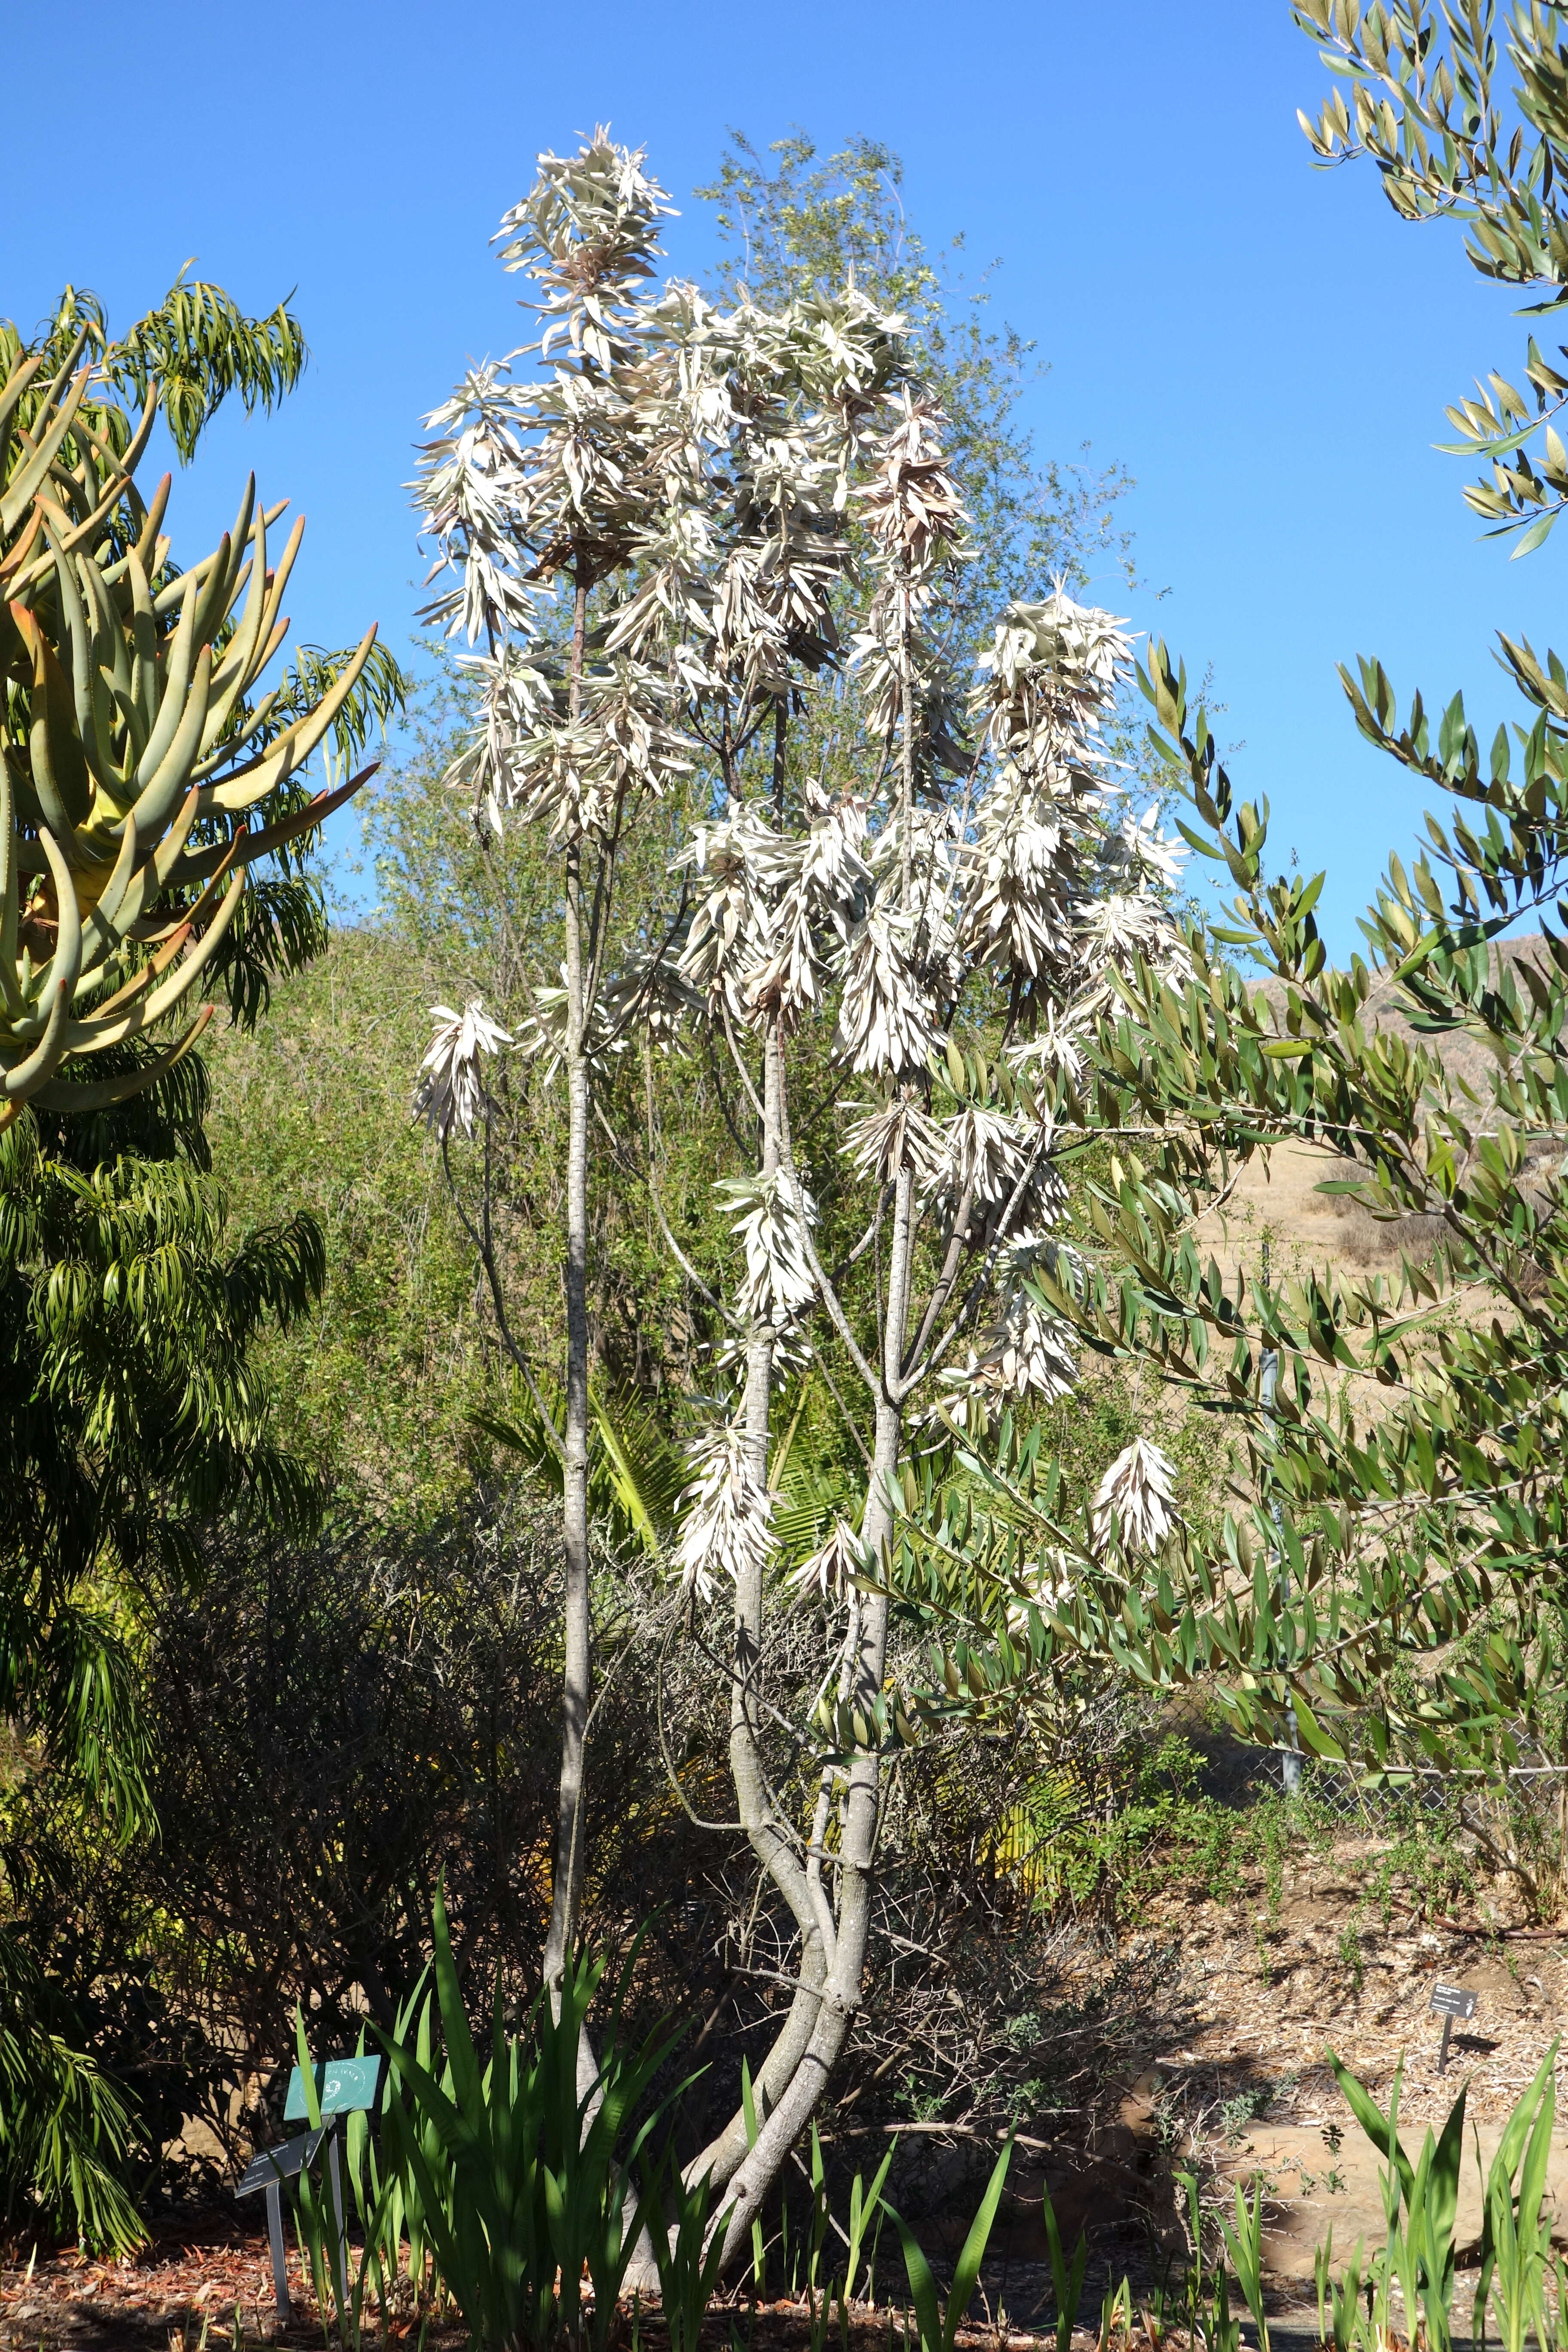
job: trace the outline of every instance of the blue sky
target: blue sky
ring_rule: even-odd
[[[902,153],[907,211],[932,246],[962,229],[973,264],[1001,259],[994,303],[1051,364],[1026,409],[1041,451],[1126,465],[1142,590],[1099,583],[1105,598],[1215,675],[1239,782],[1274,803],[1277,846],[1331,871],[1323,908],[1340,952],[1390,847],[1408,844],[1422,798],[1353,734],[1334,664],[1375,650],[1405,695],[1466,690],[1489,733],[1511,703],[1489,649],[1497,627],[1551,642],[1564,557],[1555,542],[1521,563],[1483,540],[1460,499],[1464,462],[1436,454],[1445,405],[1489,365],[1515,373],[1525,332],[1503,296],[1471,272],[1453,228],[1402,226],[1368,171],[1315,172],[1294,115],[1321,92],[1326,74],[1281,0],[1215,0],[1197,10],[1158,0],[993,0],[989,7],[691,5],[353,6],[332,0],[232,11],[151,0],[125,38],[106,42],[104,16],[68,0],[12,26],[7,136],[7,251],[0,309],[30,324],[67,278],[95,287],[121,323],[160,295],[187,255],[254,309],[293,289],[314,358],[301,391],[272,419],[222,418],[175,497],[179,545],[192,551],[227,523],[247,466],[310,517],[292,615],[303,638],[342,644],[372,617],[405,650],[419,569],[405,489],[417,424],[467,360],[517,341],[512,289],[487,246],[500,213],[526,189],[534,153],[602,121],[640,144],[684,211],[669,232],[672,266],[696,275],[712,254],[706,208],[690,201],[735,125],[760,145],[798,124],[825,146],[864,131]]]

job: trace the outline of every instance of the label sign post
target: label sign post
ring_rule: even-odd
[[[280,2323],[286,2323],[289,2315],[286,2250],[281,2210],[281,2183],[295,2177],[313,2162],[329,2133],[325,2124],[273,2149],[254,2156],[236,2189],[237,2199],[244,2198],[261,2189],[266,2192],[268,2221],[277,2314]]]
[[[347,2310],[346,2211],[340,2159],[338,2117],[374,2107],[383,2061],[378,2057],[348,2057],[324,2062],[313,2069],[321,2123],[279,2147],[256,2155],[237,2187],[237,2198],[266,2190],[277,2315],[282,2324],[289,2315],[280,2184],[313,2165],[324,2147],[330,2170],[336,2277],[340,2311]],[[304,2079],[297,2065],[290,2075],[284,2112],[285,2122],[306,2119],[310,2111]]]
[[[1438,2060],[1438,2073],[1444,2072],[1447,2063],[1452,2026],[1454,2020],[1468,2021],[1475,2015],[1479,1998],[1475,1990],[1438,1980],[1434,1983],[1429,2004],[1431,2013],[1441,2015],[1444,2021]]]

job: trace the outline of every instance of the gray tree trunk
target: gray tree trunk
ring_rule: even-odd
[[[559,1800],[552,1873],[552,1909],[542,1971],[558,2007],[558,1989],[576,1932],[586,1856],[584,1815],[586,1732],[592,1678],[587,1479],[589,1423],[589,1337],[587,1296],[589,1129],[591,1101],[580,843],[574,841],[566,851],[564,941],[566,1017],[563,1065],[568,1108],[564,1267],[566,1343],[563,1516],[564,1566],[563,1643]],[[580,582],[575,592],[569,690],[569,714],[574,723],[580,715],[587,591]]]
[[[763,2072],[778,2084],[756,2140],[730,2174],[725,2264],[744,2252],[752,2221],[789,2154],[820,2106],[861,1997],[870,1922],[881,1793],[881,1756],[874,1748],[856,1754],[847,1767],[838,1854],[839,1895],[833,1951],[819,1987],[804,1980]],[[882,1391],[877,1402],[875,1437],[862,1538],[869,1558],[886,1564],[892,1533],[891,1496],[902,1444],[899,1379],[908,1316],[914,1234],[913,1178],[907,1167],[898,1176],[889,1249],[889,1290],[882,1348]],[[850,1704],[870,1721],[883,1685],[889,1607],[885,1594],[874,1592],[866,1599],[848,1675]]]

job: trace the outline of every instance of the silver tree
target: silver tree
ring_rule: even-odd
[[[545,372],[525,382],[486,368],[439,414],[420,495],[458,583],[435,609],[468,640],[483,691],[483,728],[463,767],[482,825],[521,810],[561,843],[565,917],[563,987],[532,982],[517,1044],[557,1060],[567,1086],[565,1513],[568,1587],[561,1805],[547,1970],[559,1974],[581,1886],[583,1748],[589,1689],[587,1164],[595,1061],[637,1025],[668,1047],[684,1010],[731,1064],[755,1121],[753,1164],[723,1182],[739,1261],[725,1294],[705,1287],[726,1395],[698,1429],[675,1561],[706,1654],[721,1664],[739,1820],[795,1927],[795,1991],[758,2079],[760,2132],[738,2113],[689,2168],[726,2189],[732,2250],[821,2097],[861,1997],[884,1775],[902,1716],[887,1679],[901,1491],[912,1441],[972,1422],[1004,1393],[1061,1394],[1075,1376],[1065,1329],[1039,1308],[1029,1272],[1050,1255],[1062,1188],[1038,1073],[1073,1060],[1118,966],[1176,954],[1162,899],[1171,853],[1119,794],[1100,738],[1129,652],[1117,623],[1066,596],[1009,606],[971,675],[955,636],[967,529],[936,407],[912,374],[904,323],[857,293],[721,310],[681,285],[641,299],[663,198],[604,133],[567,164],[548,156],[508,253],[534,272]],[[864,1476],[808,1558],[786,1559],[772,1520],[780,1384],[807,1360],[860,1386]],[[666,939],[613,957],[609,919],[617,856],[637,810],[682,774],[693,819],[678,857],[686,910]],[[813,1792],[805,1835],[768,1770],[770,1641],[804,1595],[816,1614],[821,1701],[791,1727],[792,1754]],[[441,1013],[420,1101],[443,1138],[484,1118],[483,1057],[514,1042],[476,1005]],[[797,1141],[813,1072],[828,1067],[831,1149],[805,1166]],[[815,1194],[860,1231],[830,1275]],[[660,1205],[650,1081],[649,1186],[669,1249],[699,1284]],[[570,596],[570,633],[542,618],[541,592],[558,582]],[[547,1421],[534,1369],[510,1336],[492,1266],[498,1323]],[[1106,1504],[1116,1514],[1149,1467],[1140,1455]]]
[[[545,1977],[557,1984],[574,1936],[584,1867],[583,1821],[584,1753],[592,1675],[587,1482],[589,1430],[588,1200],[595,1054],[605,1045],[606,962],[618,859],[641,803],[679,769],[681,740],[670,721],[674,679],[641,662],[614,636],[636,557],[681,493],[689,458],[669,335],[641,291],[654,268],[659,220],[671,207],[636,154],[598,131],[574,156],[542,156],[534,189],[502,222],[503,263],[527,275],[541,336],[502,362],[475,369],[431,420],[416,499],[438,553],[432,576],[457,572],[428,613],[470,648],[461,658],[481,687],[482,728],[453,780],[469,786],[479,827],[494,833],[513,817],[546,825],[559,849],[563,909],[561,987],[524,984],[529,1002],[527,1042],[558,1059],[568,1110],[563,1264],[567,1329],[561,1415],[552,1414],[530,1354],[510,1328],[494,1253],[485,1252],[499,1328],[561,1457],[565,1576],[561,1779]],[[483,1115],[479,1056],[511,1040],[476,1003],[460,1015],[443,1008],[416,1102],[444,1142]]]
[[[727,2185],[729,2250],[738,2249],[778,2168],[820,2102],[861,1998],[886,1760],[903,1719],[887,1676],[903,1477],[914,1433],[974,1418],[1004,1392],[1060,1395],[1075,1376],[1065,1328],[1038,1308],[1026,1276],[1050,1241],[1063,1191],[1037,1073],[1076,1054],[1118,966],[1179,954],[1162,899],[1172,854],[1114,791],[1099,735],[1124,673],[1129,644],[1113,621],[1067,598],[1009,607],[981,659],[967,720],[943,623],[964,556],[964,520],[933,406],[895,360],[839,431],[833,487],[838,565],[860,619],[842,675],[823,656],[819,771],[791,769],[780,750],[758,793],[721,766],[725,811],[698,829],[687,858],[706,885],[679,960],[751,1094],[761,1138],[754,1175],[729,1186],[743,1265],[724,1308],[740,1339],[730,1405],[695,1440],[678,1568],[696,1610],[730,1590],[731,1760],[741,1819],[799,1931],[791,2006],[757,2078],[759,2130],[738,2113],[689,2168]],[[853,1507],[784,1584],[769,1483],[772,1406],[782,1366],[813,1350],[858,1381],[866,1402],[865,1475]],[[813,1759],[814,1811],[805,1837],[770,1788],[762,1758],[770,1617],[805,1591],[817,1595],[824,1642],[817,1709],[794,1727],[795,1757]],[[823,1057],[860,1082],[859,1099],[836,1108],[834,1165],[803,1166],[795,1148],[799,1087]],[[814,1194],[827,1184],[862,1228],[843,1263],[874,1262],[879,1279],[858,1300],[824,1266]],[[826,402],[798,426],[797,496],[810,495],[809,452],[830,443],[833,409]],[[717,633],[699,703],[735,693]]]

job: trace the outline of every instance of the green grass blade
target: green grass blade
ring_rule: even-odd
[[[915,2237],[896,2208],[887,2208],[899,2231],[903,2249],[908,2278],[923,2352],[946,2352],[936,2284],[932,2273]]]
[[[307,2109],[308,2123],[311,2129],[320,2128],[321,2122],[320,2098],[315,2078],[315,2069],[310,2053],[302,2012],[300,2004],[295,2005],[295,2028],[298,2060]]]
[[[433,1900],[433,1966],[448,2063],[453,2075],[458,2108],[474,2116],[482,2111],[483,2098],[480,2071],[469,2028],[454,1958],[442,1889],[438,1884]]]
[[[1451,2241],[1456,2218],[1463,2150],[1462,2139],[1467,2099],[1466,2090],[1461,2088],[1435,2148],[1430,2171],[1431,2218],[1434,2233],[1445,2241]]]
[[[1400,2186],[1407,2193],[1413,2181],[1413,2167],[1396,2135],[1397,2075],[1395,2079],[1394,2105],[1390,2116],[1384,2116],[1364,2087],[1331,2050],[1326,2053],[1340,2088],[1360,2127],[1383,2156],[1396,2167]]]
[[[1005,2183],[1013,2151],[1013,2136],[1010,2132],[986,2188],[955,2264],[945,2324],[944,2352],[949,2352],[969,2307]]]

